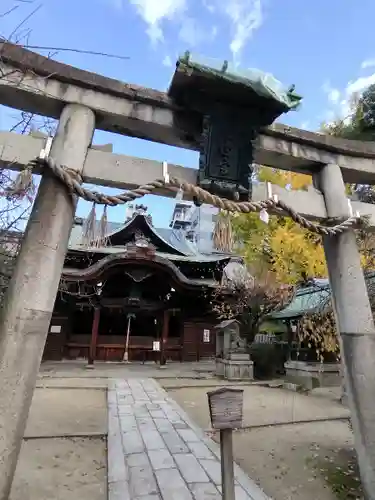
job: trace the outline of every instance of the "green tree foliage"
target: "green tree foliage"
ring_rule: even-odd
[[[323,124],[323,131],[330,135],[349,139],[367,141],[371,141],[375,140],[375,84],[368,87],[361,95],[354,95],[351,99],[349,112],[348,116],[340,118],[329,124]]]
[[[296,284],[309,278],[326,276],[326,264],[320,238],[304,229],[287,217],[270,215],[268,225],[262,221],[257,213],[239,215],[233,218],[233,229],[238,245],[237,249],[252,268],[266,268],[275,275],[280,283],[289,284]],[[284,187],[288,186],[292,189],[306,189],[312,181],[310,176],[282,171],[261,166],[257,171],[258,179],[263,182],[269,182]]]

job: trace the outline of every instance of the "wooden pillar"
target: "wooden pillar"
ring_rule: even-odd
[[[62,182],[54,177],[46,168],[44,172],[27,226],[20,252],[1,312],[0,333],[0,500],[8,499],[16,467],[38,373],[65,258],[77,201]],[[63,109],[50,154],[58,163],[82,172],[88,148],[91,142],[95,125],[94,113],[89,109],[79,105],[68,105]]]
[[[235,483],[234,468],[233,445],[233,431],[230,427],[229,429],[220,429],[220,444],[221,466],[222,488],[222,500],[235,500]]]
[[[96,351],[98,335],[101,310],[99,306],[96,306],[94,310],[92,326],[90,345],[89,352],[88,361],[88,365],[92,367],[96,358]]]
[[[131,319],[135,317],[134,316],[133,314],[128,314],[127,317],[127,326],[125,338],[124,353],[123,357],[123,361],[127,363],[129,360],[129,345],[130,337]]]
[[[163,319],[162,332],[160,350],[160,365],[163,366],[166,364],[165,349],[168,338],[169,332],[169,324],[170,312],[169,310],[165,310],[163,314]]]
[[[361,479],[367,500],[375,500],[375,376],[374,371],[375,349],[375,327],[365,280],[361,266],[361,262],[354,231],[350,230],[335,236],[326,236],[323,240],[337,325],[340,335],[341,353],[348,399],[351,415]],[[325,165],[318,178],[320,188],[324,195],[328,217],[349,217],[348,202],[340,167],[336,165]]]

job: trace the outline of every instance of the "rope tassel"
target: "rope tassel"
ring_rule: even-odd
[[[215,248],[218,250],[229,253],[232,253],[234,245],[234,241],[232,224],[231,219],[229,212],[223,210],[219,212],[216,222],[213,235],[213,240]]]
[[[83,244],[87,246],[91,246],[96,243],[95,242],[96,230],[96,205],[94,202],[91,210],[85,222],[83,229],[82,239]]]
[[[6,189],[6,193],[9,195],[22,196],[28,192],[32,186],[33,179],[32,178],[32,169],[33,168],[29,167],[19,172],[15,179],[10,186]]]
[[[103,211],[100,221],[99,226],[99,233],[97,241],[98,246],[106,246],[107,242],[108,225],[107,206],[108,205],[105,205]]]

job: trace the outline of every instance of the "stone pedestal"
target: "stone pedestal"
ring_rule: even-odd
[[[216,376],[221,377],[227,380],[237,381],[241,380],[245,380],[249,381],[254,379],[253,368],[253,361],[250,360],[250,355],[245,353],[229,353],[226,359],[216,358]]]
[[[284,365],[286,372],[286,377],[287,381],[301,385],[310,390],[319,387],[332,387],[341,385],[340,363],[327,363],[313,362],[293,361],[289,360]]]

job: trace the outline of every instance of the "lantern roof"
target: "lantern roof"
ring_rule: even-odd
[[[303,98],[295,93],[293,85],[287,88],[269,73],[254,69],[241,69],[226,61],[204,58],[200,56],[192,56],[188,51],[176,62],[176,69],[168,92],[170,96],[180,103],[194,107],[195,101],[194,97],[205,97],[204,102],[211,101],[219,102],[228,106],[255,108],[262,109],[263,122],[259,126],[265,126],[270,124],[281,114],[297,108]]]

